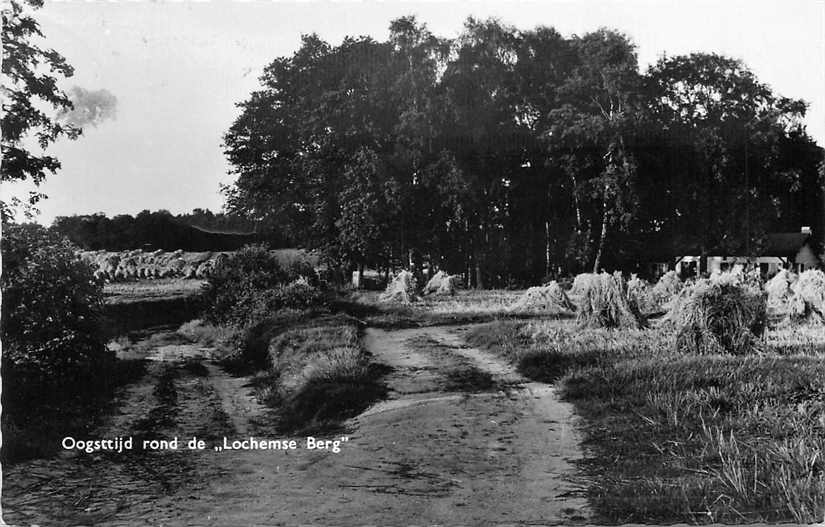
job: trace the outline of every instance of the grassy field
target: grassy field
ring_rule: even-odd
[[[130,282],[107,283],[104,287],[104,293],[107,304],[131,303],[167,299],[184,298],[198,295],[202,291],[205,281],[176,278],[145,280]]]
[[[341,296],[333,306],[352,315],[370,326],[385,328],[398,328],[422,326],[485,322],[502,319],[514,319],[549,318],[540,312],[511,312],[509,309],[524,292],[519,290],[460,290],[453,296],[429,296],[409,305],[378,302],[380,292],[370,291],[355,291]],[[553,320],[560,317],[552,315]]]
[[[603,522],[688,522],[692,523],[773,521],[819,522],[825,512],[825,357],[825,331],[820,327],[770,329],[759,354],[747,356],[681,354],[674,351],[674,335],[665,329],[631,330],[578,330],[573,321],[523,321],[505,320],[480,326],[471,334],[470,341],[508,357],[527,377],[546,382],[557,381],[564,397],[573,403],[584,420],[588,458],[583,467],[592,480],[589,496]]]

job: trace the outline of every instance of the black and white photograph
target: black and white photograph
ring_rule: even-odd
[[[90,0],[2,0],[2,111],[0,329],[0,526],[332,526],[825,525],[825,0]]]

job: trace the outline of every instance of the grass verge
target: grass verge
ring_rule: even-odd
[[[102,418],[110,412],[117,389],[139,379],[145,372],[145,360],[116,360],[105,382],[93,388],[89,386],[59,389],[42,387],[36,380],[28,379],[12,370],[3,371],[2,450],[0,460],[9,464],[36,458],[52,456],[61,450],[60,442],[64,436],[87,437],[100,423]]]
[[[195,341],[221,340],[234,342],[235,350],[220,363],[229,372],[236,375],[250,375],[258,398],[262,403],[275,409],[278,415],[278,426],[284,432],[294,433],[331,431],[339,428],[343,421],[358,414],[375,401],[385,396],[386,389],[379,379],[385,372],[370,361],[370,357],[361,344],[360,322],[346,315],[331,315],[325,312],[282,310],[275,315],[246,328],[235,330],[234,335],[227,337],[231,331],[195,323],[182,327],[179,331]]]
[[[791,521],[801,523],[820,522],[825,512],[825,360],[825,333],[808,328],[787,328],[768,331],[763,354],[742,356],[717,354],[703,355],[675,352],[675,336],[664,329],[638,330],[577,330],[567,321],[502,321],[478,327],[469,338],[474,345],[494,350],[511,359],[525,376],[542,381],[558,380],[563,396],[573,403],[585,422],[585,448],[589,455],[582,467],[591,478],[589,497],[599,517],[596,522],[712,523],[717,522]]]
[[[379,381],[382,372],[372,365],[367,353],[361,344],[359,324],[347,316],[320,317],[285,330],[270,339],[268,348],[269,370],[263,392],[265,401],[277,402],[281,428],[291,431],[321,431],[337,428],[343,420],[355,416],[385,394],[386,389]]]

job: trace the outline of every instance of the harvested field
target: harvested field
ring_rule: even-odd
[[[106,322],[104,328],[108,336],[113,338],[126,332],[144,329],[159,325],[180,324],[199,316],[204,307],[200,296],[205,282],[200,280],[168,279],[140,280],[132,282],[108,283],[104,285],[105,304],[104,311]]]
[[[202,280],[192,280],[167,278],[156,280],[141,280],[132,282],[108,283],[104,285],[104,292],[107,303],[126,303],[195,296],[201,293],[206,282]]]
[[[820,478],[819,411],[820,358],[825,355],[825,335],[810,324],[770,327],[760,339],[760,355],[732,355],[719,347],[676,347],[679,326],[667,323],[653,328],[617,325],[624,312],[610,303],[618,299],[632,307],[633,290],[651,294],[655,286],[632,280],[626,287],[616,276],[604,274],[578,278],[579,301],[589,301],[607,328],[586,327],[569,312],[551,313],[540,300],[513,311],[524,298],[547,298],[523,291],[457,291],[454,296],[428,295],[411,303],[379,302],[379,292],[354,292],[333,306],[352,315],[288,313],[250,334],[266,363],[264,371],[236,371],[219,346],[239,345],[238,335],[193,321],[172,334],[151,334],[142,342],[122,342],[121,351],[152,356],[148,382],[138,382],[122,404],[133,414],[152,406],[153,427],[141,420],[142,432],[214,426],[228,434],[351,436],[343,455],[303,451],[283,457],[273,472],[270,453],[238,452],[209,456],[156,455],[144,459],[159,479],[99,464],[113,479],[139,487],[139,501],[132,506],[114,506],[122,496],[116,492],[101,493],[93,505],[106,513],[86,518],[102,521],[193,519],[222,499],[221,517],[225,522],[300,521],[319,523],[358,521],[385,522],[437,502],[428,520],[439,524],[458,517],[471,523],[489,520],[532,522],[536,510],[543,521],[570,523],[753,521],[807,521],[825,511],[825,485]],[[195,280],[156,280],[106,286],[116,306],[151,305],[153,299],[196,294]],[[24,505],[22,519],[57,518],[46,505],[48,496],[35,493],[33,501],[45,516]],[[682,290],[671,314],[690,312],[697,284]],[[12,503],[19,504],[30,481],[13,469]],[[748,292],[749,287],[707,282],[697,285]],[[318,492],[334,497],[334,503],[313,508]],[[56,474],[75,466],[49,461]],[[56,493],[63,505],[83,496]],[[721,308],[715,316],[725,324],[734,317]],[[566,293],[553,287],[553,306]],[[727,477],[736,470],[748,488]],[[216,474],[199,484],[193,474]],[[703,326],[712,334],[716,322]]]
[[[139,280],[174,279],[194,279],[201,280],[207,278],[213,267],[228,256],[231,252],[207,252],[161,251],[145,252],[141,250],[129,251],[80,251],[80,257],[95,267],[95,276],[108,282],[129,282]],[[278,249],[272,251],[278,258],[282,266],[288,267],[304,261],[314,267],[318,267],[318,257],[300,249]]]
[[[441,296],[429,295],[414,303],[406,304],[379,302],[379,293],[370,291],[353,292],[341,297],[334,305],[371,326],[386,328],[398,328],[447,324],[458,324],[488,321],[499,318],[562,317],[572,317],[570,313],[549,314],[539,309],[533,310],[514,311],[510,308],[526,292],[522,290],[458,290],[454,296]]]

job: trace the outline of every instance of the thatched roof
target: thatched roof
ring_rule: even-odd
[[[812,243],[811,234],[802,232],[793,232],[789,233],[776,233],[768,234],[764,244],[760,253],[761,256],[768,256],[791,257],[795,256],[801,248],[808,244]]]

